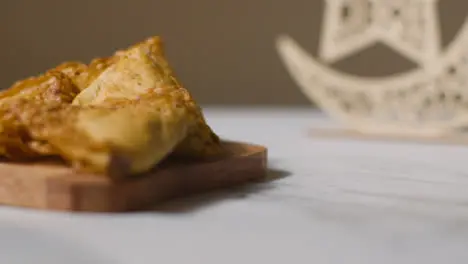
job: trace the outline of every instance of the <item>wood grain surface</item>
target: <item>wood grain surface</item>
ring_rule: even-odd
[[[140,209],[146,206],[172,198],[229,186],[241,184],[249,181],[260,180],[266,175],[267,159],[267,149],[261,146],[236,142],[223,142],[229,151],[229,155],[220,159],[200,162],[185,162],[181,161],[164,164],[150,172],[140,176],[121,180],[115,180],[102,176],[76,173],[72,169],[62,165],[46,163],[28,164],[0,163],[0,204],[53,210],[68,211],[114,212]]]

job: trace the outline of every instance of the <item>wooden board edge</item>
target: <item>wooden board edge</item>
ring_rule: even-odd
[[[117,212],[138,210],[154,203],[163,202],[169,199],[238,185],[264,179],[267,175],[267,169],[268,153],[267,148],[256,144],[232,141],[226,141],[226,143],[249,151],[237,156],[201,164],[193,164],[186,167],[169,168],[148,176],[144,176],[121,183],[115,184],[109,181],[93,180],[83,182],[77,181],[62,181],[57,176],[47,180],[46,209],[60,211],[91,212]],[[196,175],[187,179],[188,174]]]

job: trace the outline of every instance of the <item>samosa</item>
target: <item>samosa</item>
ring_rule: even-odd
[[[46,156],[60,156],[78,170],[114,176],[133,175],[147,171],[169,156],[178,157],[203,158],[221,155],[224,151],[218,137],[212,131],[205,121],[202,113],[187,90],[180,85],[164,56],[160,39],[154,36],[123,51],[116,52],[112,57],[95,59],[88,65],[78,62],[68,62],[60,65],[42,75],[22,81],[0,94],[0,155],[12,159],[27,159]]]
[[[218,137],[207,124],[200,108],[195,102],[193,98],[190,94],[180,83],[176,78],[174,72],[165,57],[162,41],[160,37],[151,37],[142,42],[136,44],[125,50],[116,52],[114,56],[105,60],[107,69],[74,100],[74,104],[83,105],[94,105],[98,104],[107,98],[135,98],[142,94],[150,92],[172,91],[183,90],[185,95],[185,104],[189,109],[189,113],[197,124],[189,129],[187,137],[176,148],[172,155],[177,157],[200,158],[204,158],[215,157],[223,154],[224,150]]]

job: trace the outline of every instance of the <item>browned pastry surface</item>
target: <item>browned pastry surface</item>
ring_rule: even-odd
[[[192,109],[190,113],[196,121],[196,125],[189,131],[187,136],[172,154],[175,156],[193,158],[203,158],[217,156],[223,154],[224,150],[217,135],[212,130],[206,122],[201,109],[196,103],[188,91],[185,91],[186,95],[186,104]],[[113,57],[105,59],[99,59],[103,66],[99,69],[106,68],[115,63],[136,49],[145,49],[156,67],[155,74],[159,76],[160,83],[164,85],[164,89],[183,89],[183,87],[177,79],[173,70],[170,66],[165,56],[163,43],[160,37],[155,36],[138,43],[125,50],[117,51]]]
[[[55,154],[48,143],[34,138],[27,132],[29,121],[27,117],[29,112],[39,107],[42,108],[51,105],[56,106],[69,105],[79,92],[71,79],[61,72],[55,71],[50,71],[45,74],[15,83],[11,88],[0,93],[0,155],[17,160],[27,159],[43,155],[48,155]]]
[[[0,93],[0,155],[13,160],[21,160],[47,156],[59,156],[78,169],[107,175],[116,174],[127,175],[140,173],[149,169],[169,155],[176,157],[203,158],[221,155],[224,151],[219,139],[206,122],[200,108],[189,93],[177,80],[164,55],[161,39],[157,37],[152,37],[125,50],[118,51],[111,57],[93,59],[88,66],[80,62],[68,62],[61,64],[42,75],[17,82],[10,88]]]

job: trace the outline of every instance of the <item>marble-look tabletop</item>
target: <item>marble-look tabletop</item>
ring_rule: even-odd
[[[209,123],[224,138],[253,142],[268,146],[271,181],[255,185],[178,200],[158,207],[151,211],[120,214],[73,214],[0,207],[0,263],[94,264],[197,263],[203,264],[276,263],[358,264],[403,263],[468,263],[468,147],[462,146],[349,140],[345,139],[312,137],[306,133],[310,128],[336,125],[323,115],[308,108],[235,109],[209,108],[205,110]]]

